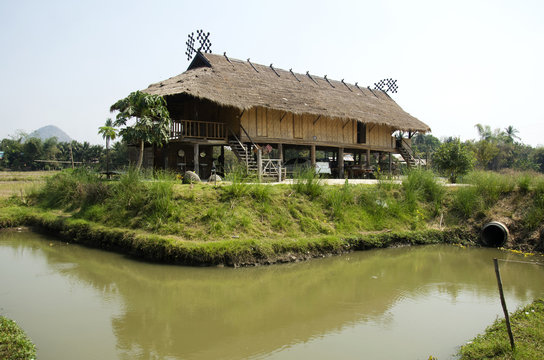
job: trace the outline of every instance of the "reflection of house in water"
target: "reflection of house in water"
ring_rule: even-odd
[[[173,121],[170,142],[162,148],[147,149],[144,164],[154,167],[196,171],[203,177],[209,176],[212,162],[219,165],[224,159],[224,149],[227,145],[251,170],[277,164],[268,162],[262,158],[276,158],[278,164],[287,160],[288,150],[308,150],[310,163],[315,166],[317,159],[330,157],[333,175],[342,177],[346,175],[357,176],[371,167],[371,156],[391,164],[391,153],[401,153],[405,159],[411,157],[410,138],[414,133],[431,131],[427,125],[407,113],[390,98],[385,92],[315,76],[308,73],[300,74],[253,63],[229,58],[223,55],[197,53],[186,72],[174,77],[151,85],[144,92],[160,95],[165,98]],[[409,138],[398,141],[391,135],[398,130],[409,133]],[[350,164],[344,163],[344,153],[351,153],[354,159]],[[220,147],[222,156],[213,157],[213,147]],[[263,169],[271,174],[275,171]]]

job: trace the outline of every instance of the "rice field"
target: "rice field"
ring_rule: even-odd
[[[43,184],[46,178],[55,174],[59,171],[38,171],[22,172],[0,171],[0,199],[8,198],[13,195],[23,195],[29,192]]]

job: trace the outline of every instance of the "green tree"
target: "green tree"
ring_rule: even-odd
[[[514,140],[517,139],[519,140],[520,139],[518,135],[516,134],[520,132],[511,125],[509,125],[509,126],[505,128],[505,132],[504,132],[506,139],[507,142],[510,143],[514,143]]]
[[[109,179],[109,175],[110,176],[109,172],[110,156],[109,158],[110,148],[110,141],[115,139],[117,134],[117,132],[113,125],[111,118],[108,118],[104,126],[100,127],[98,132],[106,141],[106,172]]]
[[[0,146],[0,150],[4,152],[4,158],[0,163],[3,168],[14,170],[20,170],[22,163],[23,144],[21,138],[17,139],[13,138],[10,139],[6,138],[1,140]]]
[[[136,168],[140,169],[143,162],[144,145],[147,143],[162,146],[162,144],[168,141],[171,121],[166,105],[166,101],[161,96],[148,94],[138,91],[132,93],[125,98],[118,101],[110,107],[111,112],[118,111],[114,126],[126,126],[119,131],[119,135],[128,143],[139,143],[139,156]],[[133,125],[127,127],[127,122],[134,119],[135,121]]]
[[[456,182],[458,177],[467,173],[472,169],[474,161],[474,156],[467,145],[461,143],[458,138],[450,142],[443,143],[433,155],[433,163],[440,172],[447,176],[452,183]]]
[[[113,144],[111,151],[111,163],[113,168],[120,168],[128,164],[128,147],[126,141],[118,141]]]
[[[438,149],[442,142],[436,137],[430,134],[416,134],[412,139],[412,147],[415,152],[419,154],[420,157],[425,158],[427,154],[432,154]]]
[[[478,123],[478,124],[475,125],[476,130],[477,129],[480,139],[481,140],[485,141],[489,141],[492,139],[493,135],[492,131],[489,125],[483,125]]]
[[[477,162],[477,166],[483,169],[487,169],[490,167],[493,160],[499,153],[499,149],[497,145],[493,142],[488,141],[484,140],[481,140],[472,144],[473,149],[476,157]]]
[[[540,146],[533,150],[531,157],[532,161],[535,165],[538,171],[544,173],[544,147]]]

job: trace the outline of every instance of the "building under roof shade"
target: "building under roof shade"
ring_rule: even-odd
[[[171,168],[190,169],[207,176],[212,162],[220,163],[221,159],[213,159],[213,146],[229,145],[235,153],[250,169],[259,167],[251,154],[251,149],[273,149],[276,158],[284,160],[284,148],[309,148],[311,163],[315,164],[316,151],[325,151],[331,153],[333,173],[341,177],[346,175],[346,168],[343,163],[343,152],[348,151],[356,155],[355,165],[366,171],[372,170],[371,153],[379,154],[378,161],[387,153],[400,153],[409,163],[414,161],[410,146],[410,139],[397,139],[391,135],[398,130],[408,132],[410,136],[416,132],[429,132],[429,126],[406,112],[385,92],[309,74],[301,74],[264,65],[229,58],[225,55],[203,54],[199,52],[184,73],[151,85],[143,92],[164,96],[173,121],[170,142],[164,149],[154,149],[154,166],[162,166]]]

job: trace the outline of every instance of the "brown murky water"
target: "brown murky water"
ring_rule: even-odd
[[[493,257],[542,262],[542,258],[528,258],[492,249],[464,249],[452,246],[431,246],[370,251],[294,264],[252,268],[194,268],[143,263],[115,254],[62,243],[35,233],[0,232],[0,313],[17,321],[38,346],[38,359],[352,359],[428,359],[429,355],[444,359],[452,358],[459,346],[481,332],[498,316],[502,314],[492,262]],[[500,263],[508,306],[511,310],[544,295],[544,267],[517,263]]]

